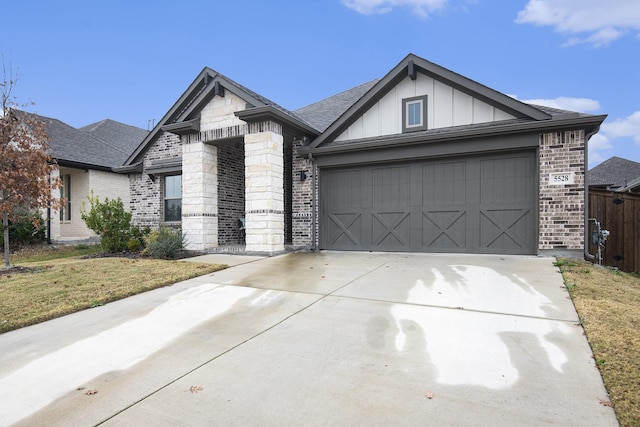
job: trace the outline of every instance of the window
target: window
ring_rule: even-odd
[[[402,129],[403,133],[408,132],[427,130],[427,95],[409,98],[407,98],[402,100],[402,120],[403,118]]]
[[[181,214],[182,206],[182,192],[181,175],[164,176],[164,222],[172,222],[181,221],[182,213]]]
[[[65,174],[60,177],[62,182],[62,186],[60,189],[60,198],[64,200],[64,204],[60,211],[60,221],[71,221],[71,175]]]

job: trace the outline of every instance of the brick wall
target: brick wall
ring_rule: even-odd
[[[131,194],[130,206],[133,224],[141,226],[148,226],[153,228],[157,228],[162,224],[163,216],[163,202],[162,198],[163,192],[162,184],[163,180],[161,176],[157,176],[153,182],[147,174],[129,174],[130,196]],[[163,132],[154,140],[144,156],[143,162],[145,167],[150,166],[152,161],[156,160],[176,158],[182,156],[182,147],[178,136],[174,134]]]
[[[298,247],[310,247],[312,244],[312,194],[313,172],[312,164],[311,160],[302,158],[297,155],[296,149],[300,146],[300,142],[295,142],[293,147],[292,166],[292,193],[293,193],[291,210],[292,214],[292,245]],[[300,171],[304,171],[306,175],[305,181],[300,180]]]
[[[585,135],[583,130],[543,133],[540,138],[539,155],[540,174],[539,179],[540,196],[539,207],[539,222],[540,226],[539,243],[539,250],[565,249],[574,250],[582,250],[584,245],[584,190],[585,168],[584,159]],[[573,173],[574,184],[554,185],[550,184],[549,173],[566,173]]]
[[[244,149],[242,143],[235,144],[223,144],[218,147],[218,241],[219,245],[232,245],[244,242],[239,229],[239,219],[245,217],[245,181],[244,158]]]

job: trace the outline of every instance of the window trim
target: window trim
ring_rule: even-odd
[[[166,213],[166,201],[171,200],[180,200],[180,209],[182,212],[182,201],[183,197],[182,188],[182,173],[176,174],[168,174],[163,176],[162,179],[163,190],[162,195],[162,219],[163,223],[176,224],[181,222],[181,218],[178,220],[167,220]],[[180,176],[180,193],[179,197],[167,197],[167,178],[175,177]]]
[[[60,222],[66,223],[71,222],[71,174],[64,174],[60,176],[62,182],[62,186],[60,188],[60,195],[61,199],[65,199],[65,202],[61,208],[60,207],[59,218]]]
[[[427,95],[420,96],[412,97],[402,99],[402,133],[414,132],[419,131],[427,130]],[[421,107],[420,115],[421,121],[418,125],[409,125],[409,116],[408,111],[410,105],[414,105],[418,103]]]

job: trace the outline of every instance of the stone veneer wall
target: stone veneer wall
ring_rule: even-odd
[[[245,217],[245,181],[244,158],[244,148],[241,142],[236,144],[223,144],[218,147],[218,245],[231,245],[244,243],[244,233],[241,235],[239,227],[239,219]]]
[[[584,130],[575,130],[542,134],[540,138],[539,153],[539,192],[540,196],[539,207],[539,250],[561,249],[582,250],[584,246],[584,216],[585,142],[585,135]],[[556,172],[574,172],[574,184],[558,185],[549,185],[549,174]]]
[[[246,109],[246,102],[228,90],[225,90],[225,97],[215,96],[202,110],[200,116],[200,127],[202,132],[213,129],[217,129],[245,124],[245,122],[236,117],[234,113]]]
[[[131,199],[130,202],[130,207],[132,214],[132,223],[136,225],[157,228],[162,224],[163,218],[163,199],[162,176],[157,176],[153,182],[147,174],[130,174],[129,179]],[[157,137],[145,154],[143,161],[145,167],[150,166],[151,162],[155,160],[163,160],[180,157],[182,153],[182,149],[179,136],[165,132]]]
[[[245,187],[246,209],[246,250],[254,252],[263,252],[272,253],[284,250],[284,185],[283,172],[284,166],[282,126],[273,122],[251,124],[251,132],[245,135]]]
[[[292,191],[293,195],[292,202],[292,243],[294,247],[306,247],[308,248],[312,246],[312,219],[313,199],[312,201],[313,172],[312,161],[298,156],[296,150],[302,143],[295,141],[293,147],[292,170]],[[305,181],[300,181],[300,171],[305,171],[307,177]]]

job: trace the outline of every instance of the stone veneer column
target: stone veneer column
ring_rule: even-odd
[[[245,144],[245,186],[246,250],[252,252],[260,252],[273,253],[284,250],[284,223],[283,154],[283,136],[279,133],[269,130],[246,134],[244,138]],[[276,130],[279,126],[274,123],[269,124]]]
[[[217,147],[201,143],[183,144],[182,165],[182,230],[186,237],[187,242],[186,249],[191,250],[207,250],[218,246],[218,220],[217,191]]]

